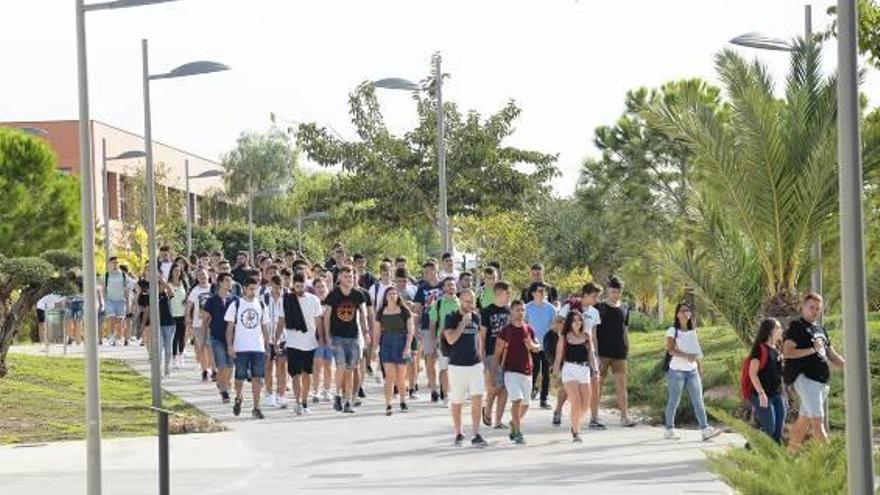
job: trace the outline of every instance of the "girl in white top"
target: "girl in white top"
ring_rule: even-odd
[[[709,427],[702,394],[703,393],[701,380],[702,370],[701,359],[703,355],[699,342],[697,332],[694,327],[691,308],[687,304],[681,303],[676,306],[674,325],[668,329],[666,336],[666,349],[669,356],[669,368],[667,372],[668,394],[668,400],[665,413],[665,439],[680,439],[674,430],[674,419],[683,389],[687,388],[694,412],[702,432],[704,442],[720,434],[719,430]]]

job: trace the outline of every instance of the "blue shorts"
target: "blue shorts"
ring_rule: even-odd
[[[407,334],[399,332],[397,333],[382,333],[380,341],[380,351],[379,353],[381,363],[401,365],[406,364],[410,361],[404,358],[404,351],[406,346]]]
[[[333,358],[333,352],[330,346],[318,346],[315,351],[314,359],[319,359],[327,361],[331,361]]]
[[[79,297],[75,297],[70,299],[68,304],[67,313],[68,318],[75,320],[83,320],[84,304],[84,300]]]
[[[359,363],[361,352],[360,346],[357,338],[349,338],[332,336],[331,343],[337,368],[344,368],[350,370],[355,368]]]
[[[228,349],[225,341],[219,340],[211,337],[210,342],[214,358],[215,366],[219,369],[226,369],[234,367],[231,359],[228,353]]]
[[[105,310],[107,318],[124,318],[126,315],[126,305],[124,300],[108,300],[105,301]]]
[[[235,381],[243,381],[249,377],[256,378],[264,378],[265,374],[265,352],[236,352],[235,359]]]

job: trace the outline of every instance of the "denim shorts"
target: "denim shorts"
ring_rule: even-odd
[[[105,301],[106,316],[109,318],[124,318],[126,315],[126,307],[125,300],[109,300],[109,299]]]
[[[256,378],[264,378],[265,374],[265,352],[260,352],[250,351],[248,352],[236,352],[235,361],[235,381],[242,381],[249,377]]]
[[[69,300],[67,311],[67,317],[74,320],[83,320],[84,304],[84,300],[80,297],[74,297]]]
[[[809,418],[824,418],[825,414],[825,404],[827,400],[829,385],[808,378],[802,374],[799,374],[794,383],[794,388],[800,400],[800,404],[799,415]]]
[[[225,341],[223,341],[213,338],[210,339],[211,348],[213,353],[215,365],[219,369],[226,369],[234,367],[232,361],[228,353],[228,349]]]
[[[316,348],[314,358],[323,360],[327,361],[331,361],[333,358],[333,352],[331,346],[320,346]]]
[[[395,364],[400,365],[407,364],[408,360],[404,359],[404,351],[406,346],[407,334],[402,332],[398,333],[382,333],[380,341],[380,350],[379,354],[381,363]]]
[[[331,343],[337,368],[354,369],[359,363],[361,353],[361,349],[357,338],[350,338],[331,336]]]

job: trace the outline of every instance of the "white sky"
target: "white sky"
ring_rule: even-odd
[[[788,39],[803,32],[803,2],[791,0],[533,0],[446,0],[439,2],[376,0],[183,0],[177,3],[87,14],[91,117],[139,133],[143,130],[140,38],[150,38],[151,72],[162,72],[194,59],[216,60],[234,67],[231,72],[153,83],[153,126],[155,139],[213,158],[232,148],[240,131],[267,129],[270,111],[289,119],[329,124],[346,136],[353,136],[347,113],[347,93],[363,80],[395,76],[417,80],[427,74],[431,53],[440,51],[449,74],[444,95],[464,110],[474,108],[486,116],[512,97],[524,109],[511,144],[560,154],[559,165],[563,175],[554,181],[554,189],[561,195],[572,193],[583,158],[597,153],[591,141],[595,126],[614,122],[622,110],[625,91],[640,86],[655,87],[672,78],[702,77],[715,81],[712,58],[734,36],[751,30]],[[4,75],[0,78],[0,120],[72,119],[77,117],[74,0],[3,0],[0,28]],[[387,121],[395,133],[414,125],[415,105],[405,92],[385,92],[381,97]],[[781,86],[788,62],[786,53],[744,51],[767,62]],[[870,70],[864,90],[875,105],[880,103],[880,75]],[[825,13],[832,0],[813,3],[815,30],[824,29],[830,21]],[[826,67],[834,67],[836,44],[831,42],[825,52]]]

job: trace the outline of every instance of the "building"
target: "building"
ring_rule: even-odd
[[[111,236],[116,240],[122,231],[123,222],[143,215],[132,207],[135,176],[144,171],[145,161],[143,157],[120,159],[113,158],[130,151],[144,151],[144,137],[93,119],[90,123],[92,142],[92,160],[94,164],[94,185],[96,217],[96,225],[104,225],[105,213],[110,226]],[[163,182],[156,187],[167,187],[170,193],[186,197],[186,180],[187,170],[190,177],[189,186],[190,191],[189,200],[195,224],[206,224],[209,219],[200,214],[200,204],[211,191],[223,191],[224,184],[222,175],[191,179],[206,172],[223,172],[220,163],[153,140],[153,163],[164,171]],[[23,128],[45,140],[58,156],[58,167],[61,172],[80,175],[79,120],[54,120],[50,121],[35,121],[1,122],[0,126]],[[179,213],[185,217],[185,208]]]

